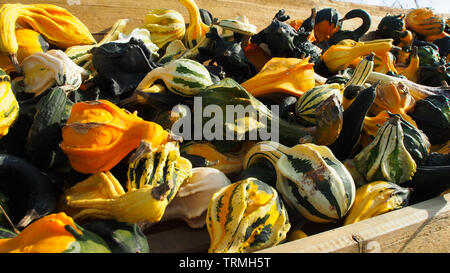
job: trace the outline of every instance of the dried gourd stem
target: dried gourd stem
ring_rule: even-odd
[[[156,200],[161,201],[165,198],[166,198],[168,194],[173,187],[174,186],[172,181],[169,179],[170,180],[165,180],[163,183],[158,186],[153,188],[151,194],[152,192],[152,195]]]
[[[149,153],[155,152],[157,149],[152,147],[152,143],[146,140],[141,140],[140,144],[133,154],[130,157],[128,161],[129,165],[130,164],[140,159],[144,156]]]
[[[10,55],[9,53],[9,58],[11,62],[14,67],[14,68],[17,73],[17,74],[22,75],[23,73],[22,69],[21,68],[17,58],[17,54],[15,53],[11,53]]]
[[[11,220],[4,209],[0,203],[0,208],[1,212],[5,217],[8,222],[12,228],[12,229],[16,234],[20,234],[20,232],[15,226],[12,222]]]

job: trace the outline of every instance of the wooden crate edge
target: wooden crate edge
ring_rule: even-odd
[[[450,233],[450,194],[446,194],[432,199],[381,215],[356,223],[338,228],[301,239],[286,243],[259,251],[256,253],[317,253],[340,252],[350,253],[367,252],[442,252],[437,249],[443,247],[444,251],[448,252],[450,247],[450,237],[442,234]],[[415,244],[410,244],[418,239],[427,242],[428,247],[420,247]]]

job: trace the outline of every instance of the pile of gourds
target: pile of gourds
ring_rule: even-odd
[[[209,252],[251,252],[314,234],[335,227],[353,223],[438,196],[450,188],[450,156],[449,29],[445,19],[430,9],[414,9],[399,15],[385,15],[369,40],[368,32],[372,23],[370,15],[362,9],[350,10],[343,18],[334,8],[312,9],[311,17],[293,19],[281,9],[263,30],[258,31],[245,16],[220,20],[191,0],[178,0],[189,12],[188,25],[179,11],[161,8],[148,11],[140,28],[127,29],[127,19],[118,20],[100,41],[96,41],[85,25],[67,10],[51,4],[3,4],[0,8],[0,228],[0,252],[151,252],[151,247],[144,234],[159,222],[183,221],[191,228],[206,228],[210,236]],[[343,30],[343,22],[356,17],[362,18],[362,25],[354,30]],[[238,107],[255,114],[226,118]],[[214,138],[197,134],[205,126],[214,127]],[[257,132],[264,131],[277,133],[276,140]],[[200,118],[188,118],[196,111],[202,111]],[[183,134],[175,130],[182,120]],[[215,120],[220,122],[209,122],[213,111]]]

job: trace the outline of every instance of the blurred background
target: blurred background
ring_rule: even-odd
[[[361,4],[365,4],[383,6],[394,8],[408,9],[412,8],[416,8],[431,7],[438,13],[445,13],[450,14],[450,2],[447,0],[337,0],[344,2],[349,2]]]

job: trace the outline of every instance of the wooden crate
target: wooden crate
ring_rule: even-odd
[[[258,252],[260,253],[344,252],[352,253],[365,252],[413,252],[446,253],[450,252],[450,194],[442,196],[350,225],[328,230],[309,237],[285,243]],[[362,8],[368,11],[372,17],[371,31],[375,30],[381,18],[387,14],[403,14],[405,10],[363,5],[327,0],[245,0],[195,0],[199,7],[209,10],[216,17],[220,19],[234,18],[239,15],[245,15],[260,30],[269,24],[273,16],[279,9],[284,8],[292,19],[306,19],[310,14],[310,8],[314,7],[318,9],[328,7],[335,7],[342,15],[354,8]],[[168,8],[178,10],[189,22],[187,10],[176,0],[133,1],[129,0],[45,0],[17,1],[5,0],[1,3],[13,3],[20,2],[24,4],[37,3],[44,3],[55,4],[67,9],[84,22],[97,37],[101,37],[116,20],[123,18],[129,18],[128,27],[136,27],[141,25],[146,12],[154,8]],[[152,252],[159,253],[192,253],[207,252],[209,245],[209,236],[206,228],[198,229],[192,229],[182,222],[178,221],[154,224],[147,232],[149,242]],[[344,22],[343,29],[352,29],[362,23],[357,19]]]
[[[397,253],[402,252],[415,253],[450,253],[450,193],[432,199],[346,226],[340,227],[301,239],[285,243],[259,251],[258,253],[357,253],[370,252]],[[168,223],[161,223],[155,226],[155,230],[148,234],[149,243],[153,252],[163,253],[170,252],[193,253],[206,252],[209,246],[209,236],[206,228],[198,229],[191,229],[181,222],[174,222]]]

